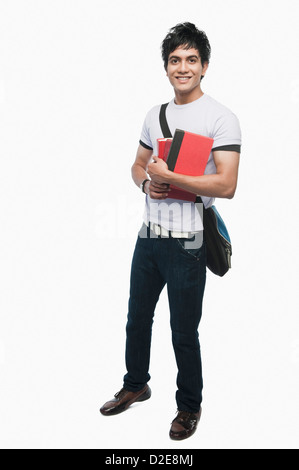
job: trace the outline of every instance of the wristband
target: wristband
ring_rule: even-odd
[[[145,179],[140,185],[140,188],[142,192],[146,194],[144,188],[147,181],[151,181],[149,179]]]

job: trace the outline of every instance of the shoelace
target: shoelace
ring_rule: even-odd
[[[127,391],[123,388],[113,396],[116,398],[121,398]]]
[[[193,417],[196,419],[191,419],[192,416],[194,416],[194,413],[183,411],[177,411],[177,415],[175,419],[172,421],[176,421],[180,424],[186,428],[192,428],[196,425],[197,421],[196,417]]]

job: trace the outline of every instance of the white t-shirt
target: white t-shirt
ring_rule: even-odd
[[[216,174],[216,168],[213,157],[213,150],[234,150],[240,152],[241,144],[241,132],[238,118],[227,108],[209,96],[205,94],[201,98],[184,105],[176,105],[174,99],[169,104],[166,110],[166,117],[170,131],[173,136],[176,129],[180,129],[212,138],[214,142],[204,174]],[[149,221],[160,225],[166,229],[182,232],[191,231],[199,231],[203,229],[202,222],[194,203],[170,198],[160,201],[152,199],[147,195],[144,216],[144,220],[148,225]],[[152,108],[146,116],[141,133],[140,144],[146,148],[152,149],[154,155],[158,155],[158,146],[157,139],[163,138],[159,120],[159,116],[161,105]],[[214,203],[214,198],[201,197],[206,209]]]

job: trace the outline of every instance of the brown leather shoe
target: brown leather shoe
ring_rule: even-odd
[[[108,402],[104,404],[100,410],[101,413],[106,416],[115,415],[124,411],[128,409],[130,405],[131,405],[135,402],[141,402],[146,400],[151,397],[151,389],[147,384],[143,389],[137,392],[132,392],[128,391],[123,387],[119,392],[115,394],[115,398]]]
[[[169,434],[171,439],[176,440],[182,440],[188,438],[194,434],[197,428],[197,426],[201,416],[201,407],[198,413],[192,413],[184,411],[178,411],[176,418],[172,421],[172,425]]]

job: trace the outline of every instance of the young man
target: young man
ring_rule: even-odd
[[[204,240],[198,247],[190,242],[197,234],[202,234],[203,228],[201,217],[193,202],[187,203],[190,210],[186,210],[186,201],[171,199],[171,184],[201,197],[206,208],[212,205],[215,197],[232,198],[236,190],[241,142],[241,134],[238,119],[231,111],[202,92],[201,81],[207,72],[210,56],[210,44],[204,32],[200,31],[192,23],[183,23],[172,28],[162,43],[162,56],[166,72],[174,91],[175,98],[167,106],[166,119],[173,135],[176,128],[213,138],[214,142],[204,175],[193,177],[171,172],[165,162],[158,157],[157,139],[163,137],[159,121],[160,105],[150,110],[145,119],[135,162],[132,168],[132,178],[146,195],[146,204],[143,229],[139,233],[132,262],[131,283],[127,328],[126,357],[127,372],[124,378],[123,388],[100,409],[103,415],[112,415],[125,411],[132,403],[147,400],[152,395],[148,385],[151,337],[154,311],[162,289],[167,285],[171,320],[172,339],[178,370],[176,399],[178,412],[171,425],[170,438],[177,440],[188,438],[195,432],[201,413],[202,391],[203,386],[200,347],[198,336],[198,328],[202,313],[202,306],[206,277],[206,248]]]

